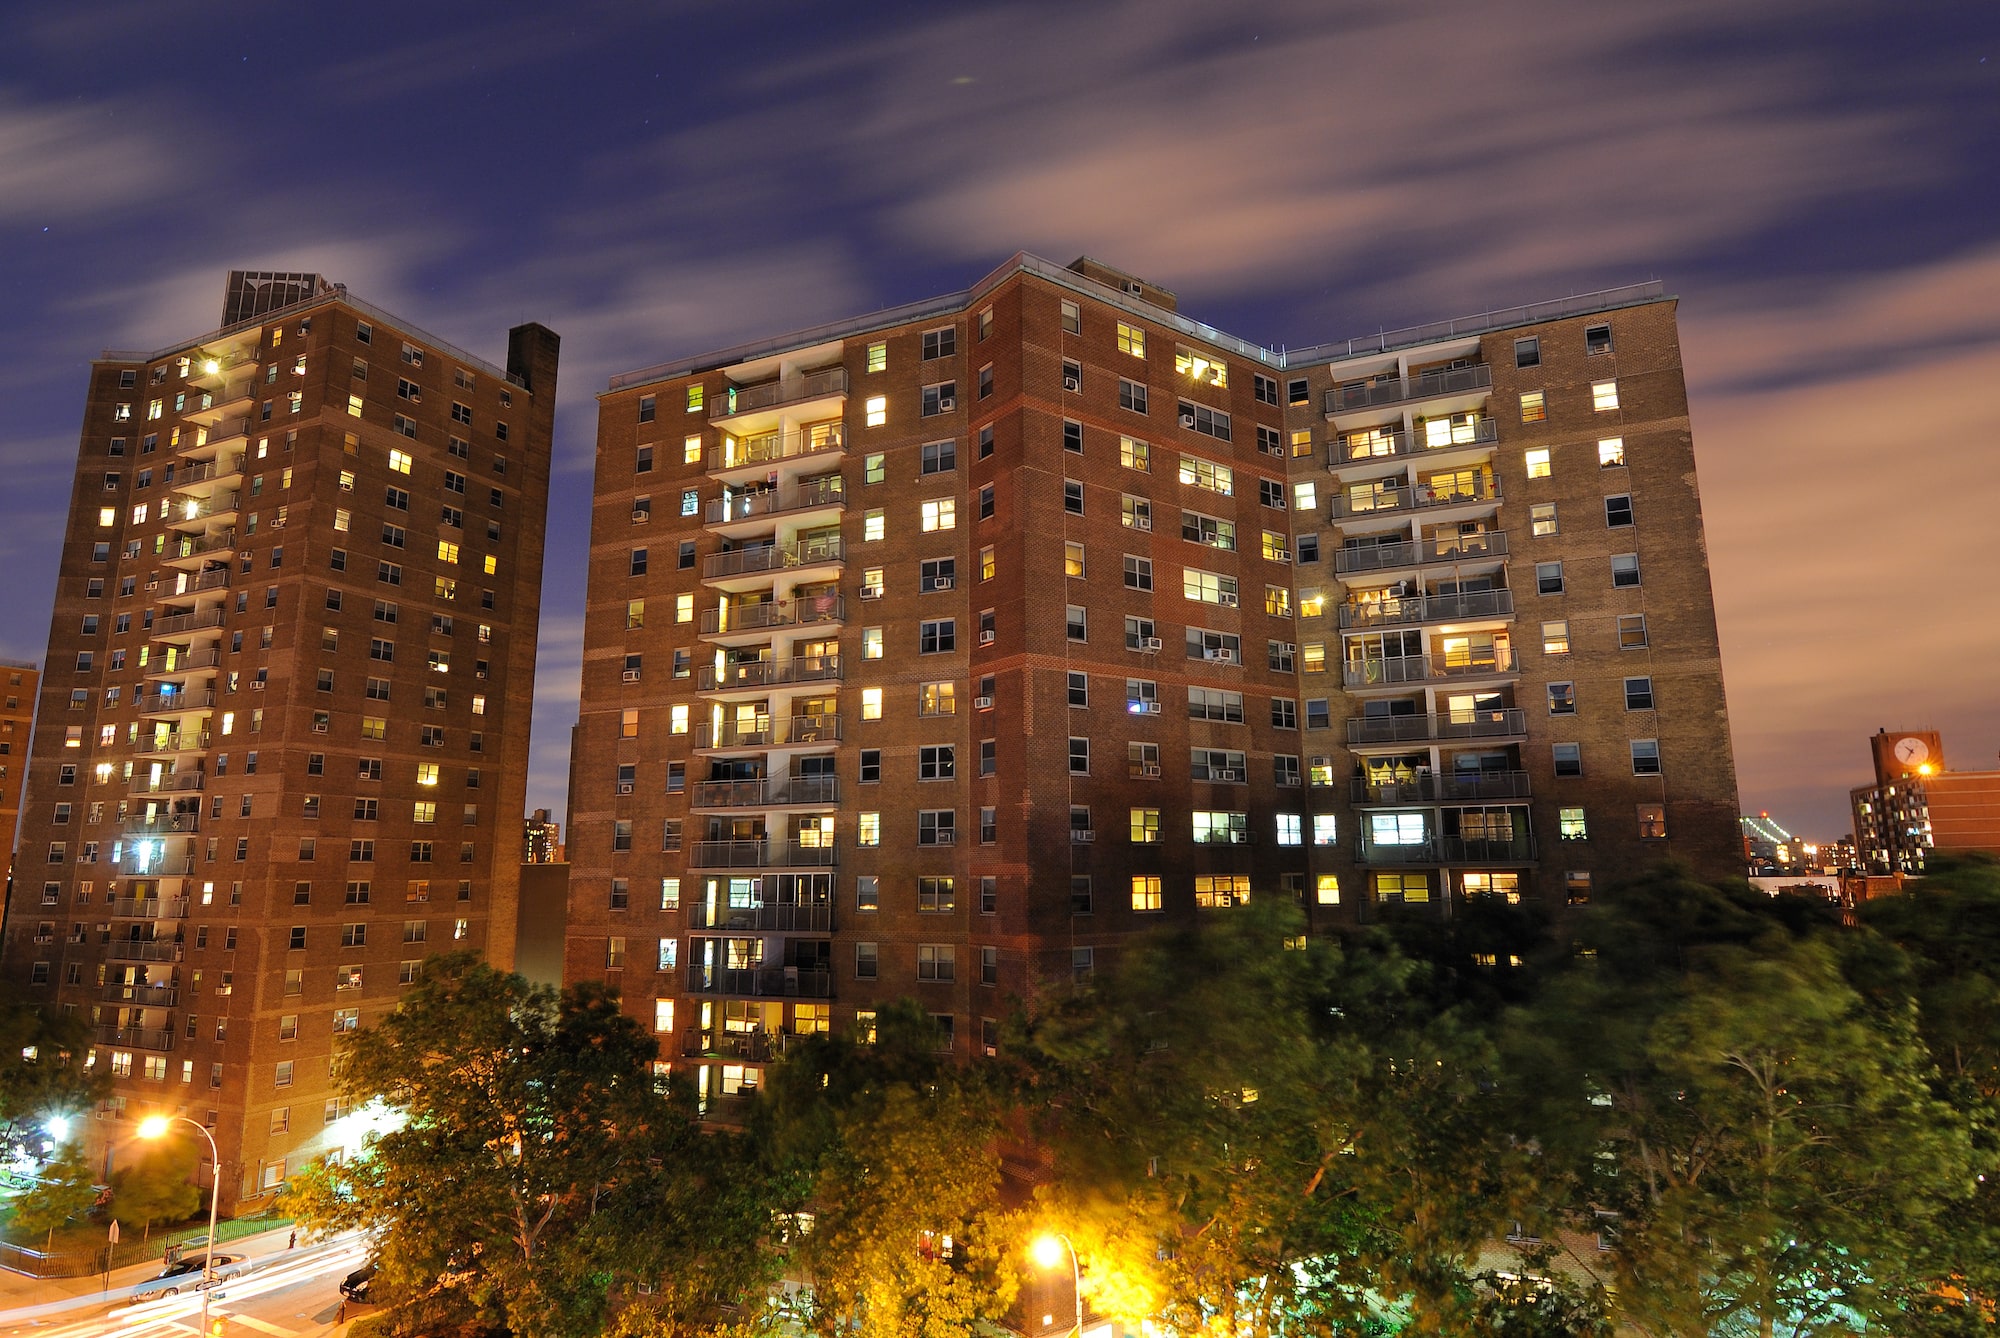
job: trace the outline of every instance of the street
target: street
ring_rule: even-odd
[[[218,1285],[209,1296],[210,1331],[235,1336],[268,1335],[272,1338],[313,1338],[341,1332],[339,1282],[367,1258],[367,1244],[355,1233],[287,1249],[287,1230],[224,1244],[223,1251],[248,1253],[256,1264],[250,1271]],[[184,1338],[201,1333],[202,1297],[196,1292],[132,1305],[129,1289],[160,1271],[157,1261],[116,1270],[106,1292],[100,1278],[41,1283],[9,1275],[0,1295],[0,1335],[34,1334],[48,1338],[93,1338],[97,1335],[118,1335],[122,1338]],[[367,1308],[348,1306],[350,1321]]]

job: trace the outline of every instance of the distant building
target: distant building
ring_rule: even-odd
[[[553,819],[549,809],[537,809],[524,822],[524,834],[522,862],[531,865],[563,862],[566,858],[561,837],[561,824]]]
[[[0,660],[0,832],[5,838],[4,852],[9,883],[12,878],[12,858],[27,773],[27,760],[41,672],[31,661]]]
[[[1798,874],[1837,874],[1851,867],[1852,839],[1844,838],[1835,843],[1815,843],[1788,831],[1767,813],[1741,817],[1746,860],[1752,878]]]
[[[1945,768],[1941,735],[1930,731],[1890,733],[1884,729],[1870,739],[1875,772],[1874,784],[1852,790],[1856,857],[1861,867],[1874,874],[1922,873],[1929,851],[2000,853],[2000,771],[1950,771]]]

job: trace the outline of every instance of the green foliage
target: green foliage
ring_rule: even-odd
[[[97,1200],[98,1192],[92,1180],[92,1169],[75,1142],[63,1147],[44,1167],[40,1183],[12,1203],[12,1232],[23,1244],[40,1245],[38,1240],[87,1214]]]
[[[108,1074],[84,1069],[83,1060],[89,1050],[88,1022],[82,1015],[57,1012],[26,1005],[5,1003],[0,1009],[0,1105],[0,1161],[40,1160],[46,1140],[44,1127],[49,1117],[66,1116],[78,1124],[110,1089]]]
[[[136,1146],[124,1151],[112,1177],[109,1215],[127,1226],[146,1232],[154,1224],[179,1222],[192,1216],[203,1203],[203,1196],[193,1180],[202,1144],[187,1138],[173,1138]]]
[[[343,1089],[359,1103],[380,1102],[403,1117],[359,1158],[298,1176],[284,1203],[304,1225],[323,1230],[365,1225],[377,1232],[384,1294],[406,1298],[394,1321],[404,1332],[427,1332],[472,1321],[501,1325],[526,1338],[599,1332],[608,1306],[630,1283],[673,1280],[672,1296],[683,1312],[696,1309],[742,1287],[761,1220],[732,1184],[732,1166],[697,1134],[691,1098],[657,1090],[649,1069],[656,1045],[598,984],[554,993],[460,955],[434,960],[394,1014],[354,1038],[344,1051]]]

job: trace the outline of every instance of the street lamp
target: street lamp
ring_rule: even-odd
[[[1044,1269],[1053,1269],[1059,1266],[1066,1252],[1072,1267],[1073,1295],[1075,1306],[1075,1335],[1082,1338],[1083,1328],[1083,1311],[1080,1288],[1080,1263],[1073,1243],[1067,1235],[1060,1233],[1043,1233],[1030,1246],[1030,1256],[1037,1265]]]
[[[208,1329],[210,1296],[215,1262],[220,1163],[219,1154],[212,1133],[202,1124],[188,1117],[154,1115],[141,1120],[137,1136],[149,1140],[156,1140],[164,1136],[174,1123],[184,1123],[200,1132],[207,1141],[211,1152],[211,1196],[209,1228],[203,1266],[201,1332],[206,1335]]]

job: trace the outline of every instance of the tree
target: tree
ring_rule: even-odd
[[[301,1222],[319,1228],[366,1226],[376,1232],[385,1293],[412,1297],[393,1320],[406,1331],[428,1331],[479,1318],[527,1337],[595,1333],[625,1284],[676,1278],[678,1298],[692,1306],[715,1292],[701,1282],[715,1269],[733,1279],[739,1250],[755,1248],[740,1209],[713,1215],[707,1205],[730,1198],[730,1165],[697,1133],[693,1100],[682,1090],[660,1091],[649,1068],[657,1047],[601,985],[584,983],[558,995],[460,954],[427,962],[422,979],[393,1014],[355,1036],[342,1053],[342,1088],[359,1103],[380,1102],[396,1119],[359,1157],[341,1165],[317,1164],[287,1196]],[[671,1235],[658,1239],[641,1225],[663,1201],[672,1207]]]
[[[0,1161],[40,1161],[51,1138],[47,1134],[47,1121],[56,1116],[80,1121],[109,1091],[109,1076],[101,1069],[85,1069],[84,1058],[89,1053],[88,1024],[83,1016],[12,1003],[0,1005],[0,1054],[8,1057],[0,1067]]]
[[[1843,972],[1851,952],[1837,925],[1814,908],[1703,885],[1669,869],[1608,893],[1583,921],[1581,938],[1588,952],[1522,1016],[1516,1038],[1526,1092],[1542,1099],[1524,1113],[1546,1157],[1569,1174],[1572,1208],[1588,1225],[1612,1229],[1617,1318],[1646,1334],[1833,1335],[1896,1320],[1900,1304],[1896,1283],[1920,1239],[1971,1186],[1969,1137],[1964,1117],[1930,1091],[1931,1065],[1909,1007],[1886,1008],[1855,989]]]
[[[982,1071],[950,1068],[939,1060],[934,1021],[917,1005],[906,1002],[878,1010],[873,1043],[846,1037],[812,1037],[789,1054],[772,1075],[771,1092],[759,1114],[758,1135],[772,1166],[772,1184],[789,1186],[785,1263],[806,1285],[778,1316],[824,1338],[854,1330],[866,1338],[956,1338],[1008,1310],[1017,1288],[1019,1229],[1000,1201],[999,1107]]]
[[[127,1152],[125,1163],[115,1169],[112,1177],[110,1215],[121,1222],[149,1233],[151,1226],[158,1223],[177,1223],[193,1215],[202,1204],[202,1196],[192,1179],[198,1160],[198,1143],[188,1139],[168,1139]]]
[[[44,1167],[41,1178],[35,1187],[15,1200],[12,1206],[13,1230],[26,1241],[40,1240],[46,1245],[56,1230],[84,1217],[98,1200],[98,1190],[92,1179],[91,1169],[80,1148],[70,1145],[62,1148]]]

